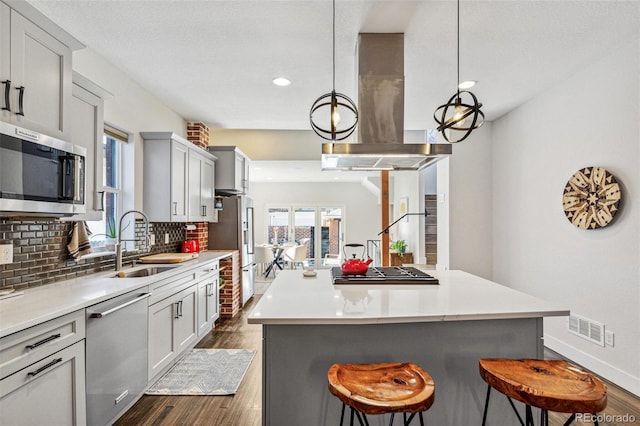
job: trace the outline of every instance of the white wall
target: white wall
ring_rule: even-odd
[[[493,169],[494,279],[542,298],[563,303],[574,313],[604,323],[607,329],[615,332],[615,347],[603,347],[567,333],[567,317],[545,320],[545,344],[590,369],[640,395],[640,204],[640,42],[637,34],[632,42],[589,66],[495,122],[493,126]],[[580,230],[570,223],[563,213],[561,200],[565,183],[575,171],[587,166],[602,166],[615,175],[623,187],[623,207],[613,223],[600,230]]]
[[[391,223],[401,217],[400,206],[400,200],[406,197],[408,202],[407,207],[407,213],[420,213],[424,211],[424,185],[420,184],[424,182],[423,174],[415,171],[404,171],[400,172],[390,172],[390,191],[390,201],[393,205],[393,213],[389,219]],[[424,216],[418,216],[412,215],[406,217],[391,228],[390,229],[390,242],[401,239],[406,241],[407,245],[407,251],[413,254],[414,263],[426,263],[424,244],[425,239],[424,234]]]
[[[493,279],[492,238],[492,219],[491,210],[492,190],[491,186],[492,166],[491,154],[492,150],[491,135],[492,123],[486,123],[474,132],[464,141],[454,145],[451,158],[437,163],[438,219],[438,266],[462,270],[489,279]]]
[[[366,244],[367,239],[380,239],[376,234],[380,231],[381,215],[377,197],[366,190],[358,183],[251,183],[248,195],[254,200],[254,208],[255,238],[256,244],[267,242],[266,234],[267,226],[267,208],[271,206],[290,205],[313,207],[318,206],[345,206],[345,237],[344,242]]]
[[[186,123],[184,119],[152,95],[112,64],[89,48],[73,52],[73,69],[114,95],[104,102],[105,122],[133,135],[134,148],[127,148],[134,155],[126,155],[124,166],[134,173],[135,201],[133,208],[142,209],[143,197],[143,144],[139,132],[144,131],[171,131],[186,138]]]

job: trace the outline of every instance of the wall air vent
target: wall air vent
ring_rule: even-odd
[[[605,347],[604,330],[604,325],[595,321],[576,315],[570,315],[569,320],[569,332],[579,336],[592,342]]]

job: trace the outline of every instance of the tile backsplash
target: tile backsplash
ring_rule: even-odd
[[[43,285],[114,268],[115,260],[114,255],[75,260],[70,255],[67,249],[68,236],[74,222],[64,222],[54,218],[1,218],[0,223],[0,244],[13,244],[13,263],[0,266],[0,289],[13,288],[19,290]],[[123,259],[125,263],[151,253],[180,252],[181,243],[185,238],[185,223],[152,223],[149,231],[155,235],[155,244],[150,252],[141,253],[137,252],[125,253]],[[140,239],[144,232],[143,222],[137,218],[135,228],[136,238]],[[168,235],[168,243],[165,243],[165,235]]]

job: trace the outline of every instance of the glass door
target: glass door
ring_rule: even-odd
[[[272,207],[268,209],[267,233],[268,243],[273,244],[281,244],[289,241],[289,208],[285,207]]]
[[[319,242],[320,259],[322,259],[322,265],[326,267],[338,266],[341,262],[342,258],[343,234],[343,208],[322,207],[320,210],[321,228]]]
[[[302,245],[306,245],[306,259],[311,267],[316,264],[315,259],[315,254],[316,228],[317,208],[313,207],[296,207],[293,211],[293,240]]]
[[[344,216],[344,207],[293,206],[268,208],[267,229],[268,243],[281,245],[288,242],[307,245],[306,260],[310,266],[321,267],[339,266],[342,259],[342,252],[344,229],[343,214]]]

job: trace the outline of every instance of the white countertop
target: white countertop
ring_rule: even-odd
[[[373,324],[496,319],[525,318],[569,315],[569,309],[565,306],[534,297],[462,271],[426,271],[439,279],[439,285],[332,285],[330,270],[318,270],[316,278],[303,277],[301,270],[282,270],[252,311],[248,319],[248,323],[275,324]]]
[[[185,272],[205,263],[230,256],[233,251],[211,251],[199,253],[198,258],[186,262],[171,264],[177,267],[165,272],[148,277],[132,278],[111,278],[117,273],[113,270],[79,277],[26,290],[22,295],[0,300],[0,338],[35,325],[120,295],[146,286],[159,279],[169,278],[173,275]],[[136,266],[136,269],[152,266],[170,266],[166,264],[145,264]],[[133,269],[127,265],[122,270],[126,272]]]

